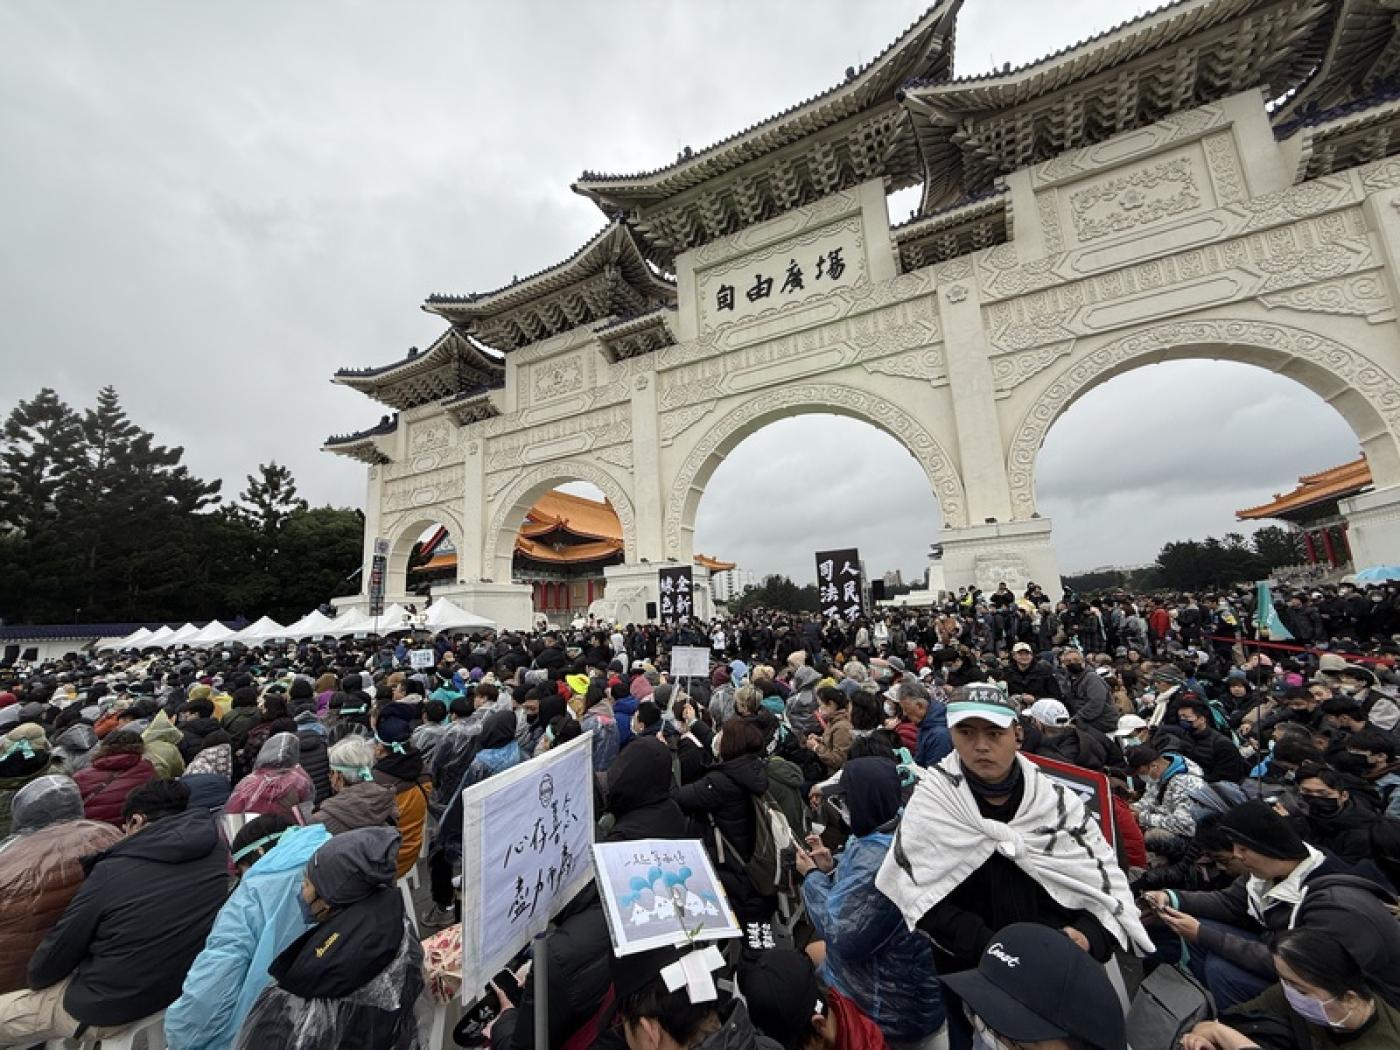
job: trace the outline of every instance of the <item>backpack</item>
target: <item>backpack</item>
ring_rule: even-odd
[[[784,851],[800,846],[786,818],[776,803],[766,794],[750,799],[754,810],[755,846],[751,856],[746,859],[728,842],[711,815],[710,819],[718,846],[718,859],[721,865],[726,863],[726,852],[731,853],[736,862],[743,865],[743,870],[757,893],[763,897],[793,891],[792,880],[784,865]]]
[[[1178,1047],[1180,1039],[1198,1023],[1214,1016],[1213,1004],[1208,992],[1190,976],[1173,966],[1160,965],[1141,984],[1126,1016],[1127,1045],[1134,1047],[1174,1050]]]

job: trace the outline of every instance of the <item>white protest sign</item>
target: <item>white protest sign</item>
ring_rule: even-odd
[[[496,775],[463,791],[463,847],[462,892],[463,924],[462,995],[467,1004],[477,998],[489,980],[529,942],[592,877],[593,797],[592,733],[588,733]]]
[[[672,678],[709,678],[711,653],[709,648],[684,646],[673,647],[670,654],[670,673]]]
[[[616,956],[679,944],[691,939],[701,941],[741,936],[741,931],[703,844],[698,840],[638,840],[593,844],[598,889],[604,905]]]
[[[436,664],[436,652],[431,649],[410,650],[410,664],[413,669],[432,669]]]

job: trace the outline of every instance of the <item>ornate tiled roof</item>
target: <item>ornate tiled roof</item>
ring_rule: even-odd
[[[1363,456],[1358,459],[1317,473],[1301,476],[1297,487],[1289,493],[1276,495],[1270,503],[1236,511],[1239,520],[1248,520],[1284,517],[1309,507],[1346,497],[1362,490],[1373,483],[1367,459]]]
[[[999,176],[1242,91],[1266,85],[1275,95],[1303,82],[1326,54],[1335,24],[1336,5],[1307,0],[1179,0],[1020,69],[949,81],[925,80],[908,85],[903,95],[925,163],[924,210],[929,211],[992,187]]]
[[[611,360],[615,362],[642,355],[676,343],[676,308],[668,306],[612,321],[599,327],[594,330]]]
[[[1332,0],[1327,5],[1333,19],[1333,28],[1324,57],[1300,84],[1291,86],[1274,112],[1276,122],[1286,122],[1311,109],[1328,108],[1373,94],[1378,84],[1394,79],[1400,71],[1400,36],[1397,32],[1397,18],[1400,14],[1400,5],[1393,0]]]
[[[492,291],[465,295],[431,295],[422,308],[442,316],[491,347],[506,352],[575,328],[619,316],[648,311],[675,302],[675,286],[648,263],[631,229],[615,220],[564,261]]]
[[[902,268],[907,272],[1008,241],[1007,211],[1010,197],[1003,188],[997,187],[976,197],[962,201],[924,216],[917,216],[891,230]]]
[[[883,53],[859,70],[850,68],[843,82],[701,151],[684,149],[672,165],[624,176],[585,172],[573,186],[611,214],[624,214],[645,238],[653,258],[669,265],[675,254],[743,226],[766,219],[869,178],[883,178],[892,190],[915,183],[918,177],[918,158],[895,97],[901,84],[912,78],[946,76],[951,70],[954,17],[963,0],[939,0]]]
[[[1298,116],[1276,127],[1276,134],[1282,139],[1298,137],[1302,144],[1295,180],[1304,181],[1384,158],[1400,151],[1400,91],[1388,87],[1369,96],[1326,109],[1300,112]]]
[[[473,390],[498,388],[504,384],[504,365],[495,354],[477,344],[463,328],[451,327],[424,352],[414,348],[403,358],[388,365],[359,369],[342,368],[333,376],[333,382],[356,389],[397,410],[403,410]]]
[[[353,433],[328,437],[321,447],[325,450],[370,464],[378,464],[390,462],[390,458],[382,452],[375,438],[392,433],[397,429],[398,417],[396,412],[393,416],[385,415],[375,426]]]

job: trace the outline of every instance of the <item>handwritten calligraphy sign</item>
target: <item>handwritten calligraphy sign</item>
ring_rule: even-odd
[[[523,948],[592,877],[591,843],[594,825],[591,732],[468,788],[463,794],[463,1001],[473,1001],[493,975]]]
[[[849,621],[857,619],[863,614],[862,571],[857,548],[816,552],[817,580],[820,607],[823,617],[840,617]]]
[[[660,598],[659,609],[659,618],[662,623],[673,623],[679,620],[687,619],[694,614],[693,587],[693,574],[690,566],[661,568],[658,573],[658,582]]]

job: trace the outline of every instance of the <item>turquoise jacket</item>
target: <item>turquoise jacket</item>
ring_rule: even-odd
[[[314,852],[331,837],[322,824],[290,828],[273,848],[247,871],[216,917],[204,947],[184,980],[181,996],[165,1013],[165,1034],[170,1050],[229,1050],[256,998],[270,982],[268,970],[275,957],[308,929],[299,902],[304,869]]]

